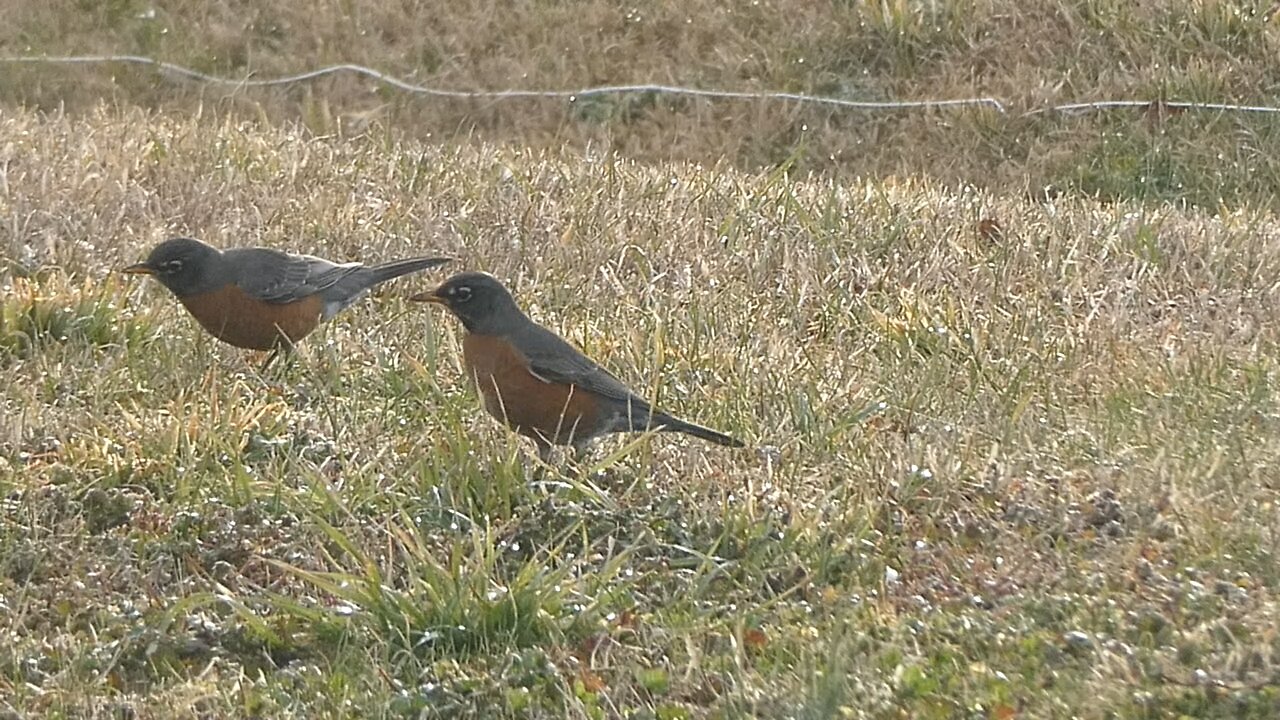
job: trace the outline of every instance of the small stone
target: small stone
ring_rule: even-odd
[[[1093,644],[1092,640],[1088,634],[1081,631],[1071,631],[1064,634],[1063,638],[1068,648],[1074,651],[1085,651],[1091,649]]]

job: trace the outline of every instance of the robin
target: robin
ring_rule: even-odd
[[[124,273],[151,275],[171,291],[206,330],[225,343],[244,349],[273,351],[263,367],[270,363],[280,349],[289,349],[297,342],[380,283],[447,262],[449,257],[424,257],[368,266],[358,262],[336,263],[313,256],[292,254],[269,248],[241,248],[222,250],[191,238],[169,238],[152,249],[146,261],[123,268]]]
[[[445,305],[462,323],[466,331],[463,343],[465,365],[482,395],[486,411],[519,433],[534,439],[545,462],[552,444],[571,445],[580,453],[589,441],[605,433],[654,430],[681,432],[729,447],[744,447],[742,442],[712,429],[680,420],[656,409],[603,368],[549,330],[533,322],[518,306],[509,291],[495,278],[487,273],[468,272],[454,275],[436,289],[413,296],[410,300]]]

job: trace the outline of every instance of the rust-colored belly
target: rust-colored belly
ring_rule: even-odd
[[[545,382],[531,373],[525,357],[503,338],[468,333],[464,340],[464,359],[467,369],[483,398],[486,411],[520,433],[545,443],[564,444],[589,439],[600,432],[598,401],[591,394],[571,385]]]
[[[180,298],[185,307],[205,329],[220,340],[237,347],[256,350],[276,349],[286,337],[289,343],[295,343],[313,331],[320,321],[323,301],[317,294],[292,303],[282,304],[266,303],[252,298],[235,285],[229,285],[219,290]]]

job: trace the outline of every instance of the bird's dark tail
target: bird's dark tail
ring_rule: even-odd
[[[746,447],[743,442],[713,429],[678,419],[660,412],[653,412],[650,418],[650,425],[660,431],[667,432],[679,432],[703,439],[719,445],[737,448]]]
[[[383,283],[407,274],[423,270],[449,262],[453,258],[445,257],[423,257],[411,259],[394,261],[367,268],[371,273],[370,287]]]

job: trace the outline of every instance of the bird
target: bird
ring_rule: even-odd
[[[719,431],[679,419],[657,409],[626,386],[623,382],[550,330],[534,322],[520,309],[509,290],[496,277],[484,272],[465,272],[453,275],[435,289],[412,296],[409,300],[444,305],[462,324],[465,330],[463,342],[464,366],[478,389],[488,413],[520,434],[534,440],[540,459],[547,462],[553,445],[569,445],[580,456],[590,441],[607,433],[655,431],[680,432],[724,446],[740,448],[744,443]]]
[[[422,257],[369,266],[359,262],[335,263],[325,259],[262,247],[219,249],[194,238],[176,237],[161,242],[151,250],[146,260],[123,268],[122,273],[152,275],[178,299],[205,330],[223,342],[244,349],[273,351],[261,368],[265,369],[282,349],[288,351],[314,329],[363,296],[372,287],[401,276],[447,263],[449,257]]]

